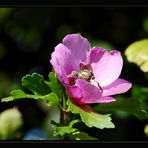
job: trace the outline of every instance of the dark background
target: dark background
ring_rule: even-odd
[[[66,7],[62,7],[34,8],[0,8],[0,98],[8,96],[12,89],[21,88],[23,89],[21,85],[21,78],[25,75],[30,73],[37,72],[43,75],[45,79],[48,79],[48,75],[51,70],[51,66],[49,62],[51,53],[56,45],[61,42],[63,37],[69,33],[80,33],[89,40],[92,46],[95,45],[106,47],[108,50],[113,49],[119,50],[123,54],[124,64],[121,77],[133,83],[133,85],[147,86],[147,80],[144,73],[135,64],[127,62],[124,52],[128,45],[135,41],[148,37],[148,20],[148,7]],[[144,133],[144,128],[148,121],[142,121],[131,115],[125,114],[118,114],[114,113],[112,117],[116,127],[115,129],[107,129],[101,130],[93,128],[83,127],[81,128],[92,136],[96,136],[103,141],[131,141],[147,141],[147,137]],[[48,116],[46,110],[43,110],[41,106],[35,100],[23,99],[22,100],[5,103],[0,103],[0,111],[1,111],[14,106],[18,106],[23,115],[24,123],[23,132],[27,131],[35,127],[40,127],[44,119]],[[128,98],[131,94],[130,90],[127,94]]]

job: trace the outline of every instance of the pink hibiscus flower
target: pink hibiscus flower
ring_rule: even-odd
[[[87,39],[78,34],[70,34],[64,37],[63,41],[56,46],[54,51],[51,55],[51,59],[50,61],[59,80],[65,87],[68,94],[72,100],[78,104],[102,103],[112,102],[116,100],[112,97],[112,95],[124,93],[128,91],[132,86],[132,84],[126,80],[119,78],[122,68],[123,64],[123,60],[120,52],[115,50],[109,52],[101,47],[95,47],[91,48],[90,44]]]

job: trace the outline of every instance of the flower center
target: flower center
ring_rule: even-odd
[[[81,63],[80,66],[80,71],[79,72],[77,71],[72,71],[70,75],[67,76],[70,77],[75,77],[81,79],[85,79],[83,80],[90,81],[92,79],[94,79],[94,74],[93,76],[92,68],[90,64],[85,65]]]
[[[90,70],[86,69],[82,70],[79,71],[81,72],[73,72],[75,73],[77,78],[87,80],[85,81],[90,81],[90,79],[92,79],[94,77],[92,72]]]
[[[85,65],[81,63],[80,66],[80,71],[79,72],[75,71],[72,71],[70,75],[68,75],[69,81],[71,85],[75,84],[75,80],[78,79],[83,79],[89,82],[93,85],[101,89],[102,91],[102,89],[98,82],[96,81],[95,80],[94,74],[93,73],[92,66],[89,64]]]

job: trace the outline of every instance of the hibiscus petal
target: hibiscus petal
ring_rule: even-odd
[[[71,51],[71,55],[72,55],[70,60],[75,62],[74,66],[76,67],[75,70],[79,70],[79,64],[83,62],[85,63],[87,60],[88,54],[90,50],[90,44],[87,39],[78,34],[68,34],[70,35],[66,35],[63,40],[63,44]]]
[[[119,76],[121,72],[123,64],[123,62],[122,58],[121,53],[115,50],[113,50],[109,52],[107,52],[107,51],[103,53],[102,51],[101,53],[101,57],[99,56],[100,52],[97,52],[97,50],[95,50],[96,52],[95,61],[97,61],[96,59],[98,58],[98,62],[94,63],[91,64],[92,68],[93,66],[93,71],[95,78],[95,80],[99,83],[101,87],[106,86],[110,84],[116,80]],[[94,52],[93,54],[95,54]]]
[[[105,52],[105,49],[101,47],[93,47],[91,50],[91,52],[89,58],[89,64],[94,63],[96,63],[101,59]]]
[[[77,98],[82,98],[82,96],[81,89],[79,87],[72,85],[67,85],[66,87],[68,95],[69,95],[73,98],[79,99]]]
[[[109,103],[115,101],[117,101],[113,98],[108,96],[103,96],[99,99],[98,103]]]
[[[92,103],[96,103],[98,102],[100,98],[102,93],[100,89],[86,81],[85,80],[77,79],[75,85],[76,86],[81,90],[82,96],[79,101],[84,104]]]
[[[103,87],[103,94],[101,95],[106,96],[110,96],[111,95],[124,93],[128,91],[132,86],[132,84],[126,80],[119,78],[116,80],[108,86],[107,87]]]
[[[70,58],[71,54],[67,47],[66,48],[63,44],[59,44],[55,47],[55,51],[51,54],[51,58],[50,62],[54,69],[54,70],[61,82],[66,83],[68,83],[67,74],[70,73],[73,68],[72,69],[72,65],[68,64],[71,63]]]

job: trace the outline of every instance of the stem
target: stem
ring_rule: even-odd
[[[60,102],[61,106],[60,115],[60,123],[64,125],[69,125],[69,123],[71,118],[70,114],[72,113],[66,111],[67,108],[66,103],[65,97],[63,96],[61,100],[61,104]]]
[[[67,107],[66,109],[67,105],[66,107],[66,101],[64,95],[61,100],[61,104],[60,102],[61,106],[60,113],[60,122],[61,124],[66,126],[67,124],[68,126],[71,120],[71,113],[66,111]],[[64,136],[60,138],[62,139],[60,140],[66,140],[66,137]]]

